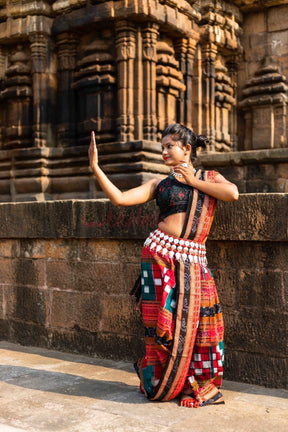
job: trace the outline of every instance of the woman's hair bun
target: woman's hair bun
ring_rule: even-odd
[[[195,144],[196,148],[201,147],[202,147],[204,150],[209,143],[209,139],[206,136],[202,135],[198,135],[196,136],[196,140]]]

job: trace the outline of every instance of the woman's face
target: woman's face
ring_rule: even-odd
[[[166,135],[162,140],[162,157],[165,163],[165,165],[169,166],[173,166],[177,165],[182,162],[186,159],[186,154],[185,147],[182,147],[182,142],[173,140],[171,135]]]

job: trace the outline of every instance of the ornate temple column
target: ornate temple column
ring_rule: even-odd
[[[5,77],[5,50],[3,46],[1,44],[0,47],[0,88],[2,88],[2,84],[3,80]],[[0,108],[0,150],[3,146],[3,129],[5,126],[4,118],[3,113],[4,115],[4,110]],[[0,105],[1,108],[1,104]]]
[[[29,55],[28,51],[24,44],[18,44],[16,48],[7,57],[7,67],[2,82],[0,96],[2,104],[1,122],[5,125],[2,147],[7,149],[16,148],[24,148],[32,146],[32,129],[31,125],[32,119],[32,99],[31,76],[31,69]]]
[[[220,151],[230,151],[232,147],[232,136],[233,118],[232,107],[234,107],[236,102],[234,96],[235,88],[231,77],[225,63],[225,59],[219,55],[216,60],[215,65],[215,72],[216,76],[215,81],[215,150]]]
[[[170,124],[179,121],[179,109],[180,95],[184,93],[186,88],[181,70],[179,70],[179,62],[176,58],[173,41],[167,37],[157,42],[157,61],[156,72],[157,76],[156,81],[157,108],[158,134],[157,139],[161,140],[162,131]]]
[[[56,42],[58,53],[58,97],[57,104],[58,108],[57,112],[58,116],[57,119],[57,142],[58,146],[73,146],[75,143],[75,127],[76,123],[75,112],[75,97],[73,89],[72,91],[73,74],[76,64],[76,37],[72,34],[65,33],[58,35]]]
[[[151,141],[156,140],[157,128],[156,101],[156,73],[157,51],[156,47],[157,43],[158,32],[159,26],[154,23],[149,23],[142,31],[143,55],[143,108],[144,106],[143,115],[143,138]]]
[[[179,64],[180,69],[183,75],[183,80],[186,86],[186,90],[180,93],[179,119],[180,123],[185,124],[187,127],[192,128],[193,88],[193,65],[195,53],[196,52],[197,40],[190,38],[184,38],[179,40],[175,43],[175,47]]]
[[[136,52],[136,30],[134,25],[125,21],[116,22],[116,45],[117,55],[116,59],[117,63],[118,81],[118,115],[117,119],[118,131],[118,136],[120,141],[130,141],[134,139],[134,127],[135,123],[134,114],[134,72]]]
[[[237,78],[238,72],[239,60],[238,56],[233,56],[226,64],[228,71],[229,75],[231,78],[231,86],[233,90],[234,103],[232,104],[229,122],[230,137],[231,143],[231,151],[237,151],[238,137],[237,129],[238,131],[237,114]]]
[[[210,142],[208,146],[208,150],[214,150],[215,136],[215,80],[216,76],[215,71],[215,61],[217,53],[217,47],[215,44],[208,42],[210,43],[203,43],[202,48],[202,81],[203,121],[202,133],[207,136]]]
[[[48,41],[48,37],[44,34],[38,33],[30,36],[30,44],[32,64],[33,94],[33,120],[34,142],[34,147],[42,147],[46,146],[47,140],[48,114],[47,105],[48,101],[47,76],[47,63]]]

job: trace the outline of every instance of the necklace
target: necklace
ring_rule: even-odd
[[[174,168],[172,168],[170,173],[175,177],[183,178],[182,177],[184,176],[180,173],[176,173],[174,170]],[[181,166],[186,167],[188,167],[188,164],[184,162],[184,163],[181,164]],[[194,167],[193,170],[194,175],[195,175],[197,170]]]

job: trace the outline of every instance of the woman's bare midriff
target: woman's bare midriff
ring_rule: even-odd
[[[175,237],[180,237],[183,227],[185,221],[186,213],[182,212],[180,213],[173,214],[169,216],[168,216],[162,221],[158,223],[158,228],[165,232],[166,233]]]

